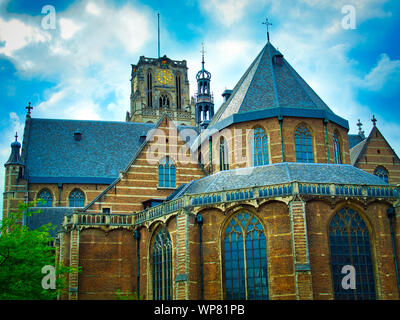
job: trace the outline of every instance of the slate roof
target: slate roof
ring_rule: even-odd
[[[347,164],[327,164],[305,163],[279,163],[275,164],[239,169],[222,171],[192,182],[186,189],[184,193],[181,192],[173,198],[188,194],[194,194],[236,189],[271,185],[292,182],[294,181],[308,183],[328,183],[345,184],[368,185],[388,185],[382,179],[355,167]]]
[[[366,139],[364,138],[363,138],[358,134],[348,134],[349,147],[350,149],[352,148],[364,140]]]
[[[248,122],[250,113],[254,117],[258,116],[263,117],[283,115],[292,116],[326,118],[344,127],[348,128],[348,122],[334,114],[331,110],[305,81],[299,75],[283,57],[282,65],[274,63],[274,56],[282,54],[274,48],[272,44],[268,42],[261,51],[234,88],[231,96],[219,109],[210,122],[210,127],[217,126],[217,124],[225,121],[234,115],[249,115],[244,119]],[[265,111],[261,114],[260,115],[260,111]]]
[[[52,237],[56,237],[59,230],[62,224],[64,217],[64,215],[68,214],[72,214],[76,208],[66,207],[41,207],[39,208],[31,208],[30,210],[34,212],[39,210],[42,212],[32,214],[31,216],[24,216],[23,223],[25,225],[31,230],[36,229],[43,225],[50,223],[57,228],[49,232]]]
[[[44,119],[33,118],[28,120],[24,137],[22,154],[26,167],[26,173],[31,183],[55,183],[59,182],[68,183],[101,183],[110,184],[119,176],[119,172],[125,169],[141,145],[140,136],[148,133],[149,130],[154,128],[156,124],[143,123],[108,121],[74,120]],[[75,141],[74,132],[79,129],[82,135],[81,141]],[[196,129],[190,126],[178,126],[178,132],[185,128]]]
[[[360,156],[360,155],[364,149],[365,146],[368,140],[369,139],[365,139],[350,149],[350,161],[351,165],[355,165],[355,164]]]

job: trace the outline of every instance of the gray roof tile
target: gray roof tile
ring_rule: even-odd
[[[333,115],[332,111],[290,65],[284,58],[283,65],[278,65],[273,62],[273,57],[280,52],[275,49],[272,44],[268,42],[261,51],[235,87],[231,96],[220,108],[211,121],[210,127],[232,115],[262,110],[280,108],[316,110],[323,111]]]
[[[140,136],[154,128],[154,124],[143,123],[108,121],[70,120],[48,119],[41,119],[31,118],[29,126],[29,132],[24,138],[23,148],[28,149],[23,152],[25,156],[26,172],[32,182],[40,182],[43,177],[47,178],[50,183],[54,183],[61,179],[67,183],[87,182],[100,183],[99,177],[103,183],[110,183],[118,176],[120,171],[125,169],[141,145]],[[79,141],[75,141],[73,134],[78,128],[81,132],[83,138]],[[190,126],[178,126],[179,131],[185,128],[196,129]]]
[[[382,179],[353,166],[344,164],[326,164],[292,163],[279,163],[270,165],[223,171],[214,174],[195,181],[186,189],[185,193],[191,194],[202,193],[253,187],[273,185],[295,181],[307,183],[327,183],[346,184],[369,185],[387,185]],[[179,195],[183,195],[182,191]]]

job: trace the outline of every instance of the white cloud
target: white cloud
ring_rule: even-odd
[[[371,70],[359,83],[360,87],[373,91],[383,91],[383,89],[389,85],[394,88],[398,91],[400,88],[400,60],[391,60],[387,54],[383,53],[378,59],[377,65],[373,68]]]
[[[14,52],[32,43],[43,43],[48,42],[51,38],[49,33],[45,32],[39,28],[25,23],[17,19],[13,19],[6,21],[0,18],[0,42],[4,42],[4,46],[0,46],[0,52],[8,56],[12,56]]]
[[[234,23],[240,20],[246,13],[246,9],[254,4],[255,1],[231,0],[210,0],[208,1],[200,1],[200,5],[204,10],[212,15],[212,16],[218,18],[219,22],[226,26],[230,26]]]
[[[92,14],[97,16],[98,15],[99,15],[101,11],[99,7],[94,3],[93,2],[89,2],[86,7],[86,11]]]
[[[63,39],[67,40],[73,37],[77,31],[79,31],[82,27],[77,24],[72,20],[63,18],[62,18],[60,19],[59,20],[59,25],[61,29],[61,33],[60,34]]]

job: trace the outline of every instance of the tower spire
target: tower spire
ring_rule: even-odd
[[[204,62],[205,64],[204,59],[204,54],[205,52],[204,47],[204,43],[202,43],[202,51],[201,49],[202,57],[202,70],[204,70]]]
[[[202,128],[206,128],[214,115],[214,108],[213,97],[210,88],[211,73],[205,70],[204,63],[205,65],[204,56],[205,51],[204,48],[204,43],[202,43],[202,51],[201,49],[202,57],[202,69],[197,73],[196,77],[198,88],[196,96],[196,104],[195,108],[196,112],[196,124]]]
[[[160,15],[159,13],[157,14],[158,18],[158,58],[160,58]]]

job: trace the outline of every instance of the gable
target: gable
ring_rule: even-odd
[[[377,166],[382,166],[389,172],[389,182],[392,184],[400,182],[400,159],[377,127],[373,127],[369,137],[351,149],[352,165],[367,171],[367,172],[373,173]]]
[[[184,137],[184,129],[176,127],[166,114],[160,120],[154,129],[150,130],[147,139],[140,147],[125,169],[120,174],[118,178],[86,207],[83,209],[92,212],[98,212],[105,208],[110,208],[112,212],[125,213],[127,214],[143,210],[143,202],[155,199],[160,200],[164,200],[181,185],[200,178],[204,177],[205,174],[195,158],[190,156],[190,150],[187,146]],[[158,180],[158,169],[159,161],[166,156],[169,156],[175,165],[176,171],[176,184],[175,188],[167,188],[159,187]]]

